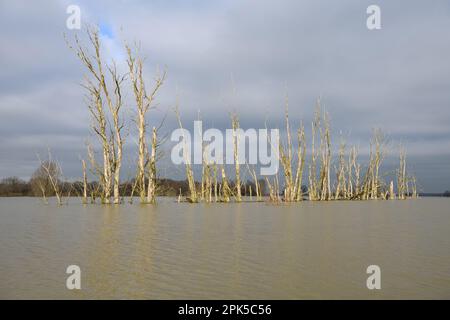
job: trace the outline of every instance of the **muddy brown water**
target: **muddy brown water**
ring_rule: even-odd
[[[45,205],[35,198],[0,198],[0,299],[110,299],[315,299],[441,299],[450,299],[450,199],[434,198],[400,201],[363,201],[306,202],[287,205],[272,205],[264,203],[216,204],[178,204],[171,198],[161,198],[157,206],[124,204],[120,206],[82,205],[78,199],[71,199],[70,204],[58,208],[55,204]],[[66,285],[66,267],[77,264],[81,270],[81,290],[67,290]],[[381,269],[381,290],[367,290],[368,265],[378,265]]]

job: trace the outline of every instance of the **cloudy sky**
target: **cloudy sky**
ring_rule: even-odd
[[[85,71],[65,43],[63,34],[70,38],[77,32],[66,28],[67,6],[74,4],[80,6],[82,24],[97,24],[100,28],[105,52],[119,61],[123,58],[122,41],[139,41],[146,56],[146,79],[150,84],[157,66],[167,68],[168,78],[158,98],[158,108],[149,115],[150,126],[168,114],[164,130],[170,132],[175,126],[172,110],[178,94],[183,118],[188,129],[199,113],[207,127],[228,128],[228,115],[232,110],[239,113],[242,127],[263,128],[266,117],[273,128],[281,125],[285,95],[289,95],[289,108],[292,121],[310,123],[315,101],[319,96],[330,115],[336,142],[341,133],[349,143],[359,145],[363,153],[373,128],[382,128],[391,139],[388,162],[396,162],[399,142],[407,147],[410,169],[417,174],[422,191],[439,192],[450,188],[450,2],[446,0],[424,1],[363,1],[359,0],[263,1],[259,0],[219,1],[32,1],[0,0],[0,177],[13,176],[28,178],[37,166],[36,153],[45,153],[47,146],[61,163],[67,177],[76,179],[80,174],[79,157],[85,157],[85,140],[95,138],[90,132],[90,122],[81,85]],[[366,26],[366,9],[371,4],[380,5],[382,30],[369,31]],[[132,156],[135,152],[136,140],[133,125],[129,120],[126,136],[127,149]],[[130,119],[134,116],[132,103],[124,107],[124,118]],[[130,176],[134,172],[131,155],[124,167]],[[179,175],[176,170],[168,170],[171,177]],[[162,166],[162,176],[168,168]]]

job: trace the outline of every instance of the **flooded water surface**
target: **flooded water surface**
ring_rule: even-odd
[[[279,206],[262,203],[221,204],[178,204],[171,198],[160,199],[157,206],[124,204],[120,206],[82,205],[75,198],[66,206],[45,205],[34,198],[0,198],[0,298],[7,299],[25,298],[62,299],[132,299],[350,299],[450,298],[450,199],[430,198],[401,201],[306,202]],[[77,264],[81,269],[81,290],[67,290],[66,285],[66,267]],[[381,270],[381,290],[367,290],[368,265],[378,265]]]

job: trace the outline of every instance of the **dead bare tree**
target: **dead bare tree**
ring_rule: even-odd
[[[96,161],[92,144],[88,144],[87,149],[92,170],[97,176],[102,188],[102,203],[109,203],[111,190],[112,180],[110,140],[107,129],[107,122],[105,112],[104,112],[100,89],[90,81],[86,87],[91,96],[88,105],[93,121],[92,128],[99,138],[102,146],[103,160],[103,164],[101,167]]]
[[[347,196],[346,199],[353,199],[355,193],[356,187],[356,183],[359,183],[359,181],[354,181],[359,180],[359,176],[354,180],[354,174],[353,172],[355,171],[355,176],[357,172],[356,166],[357,152],[357,151],[355,146],[354,146],[350,148],[348,159],[347,168],[347,188],[346,192]]]
[[[384,135],[381,130],[375,128],[370,144],[370,148],[369,161],[367,169],[362,188],[362,193],[361,195],[362,199],[377,199],[382,195],[381,189],[382,183],[380,179],[379,172],[381,164],[384,158],[385,154],[384,148],[386,144],[386,139]]]
[[[222,185],[221,183],[222,202],[229,202],[230,200],[231,193],[231,189],[230,189],[225,171],[223,164],[221,167]]]
[[[371,193],[373,199],[377,199],[380,191],[381,183],[379,176],[380,167],[385,155],[384,147],[386,142],[385,136],[380,129],[374,129],[373,143],[375,146],[375,150],[373,168],[372,190]]]
[[[191,163],[191,159],[189,159],[185,151],[184,153],[184,157],[186,173],[186,177],[187,177],[190,194],[190,196],[187,200],[194,203],[198,202],[198,198],[196,188],[193,171],[192,168]],[[175,108],[175,114],[177,118],[180,129],[182,129],[183,135],[183,140],[185,144],[184,148],[186,151],[188,147],[186,141],[186,137],[184,136],[184,132],[178,107],[178,102]]]
[[[239,157],[239,141],[240,136],[238,132],[239,128],[239,119],[236,113],[234,113],[231,117],[232,122],[233,142],[234,151],[235,173],[235,179],[236,199],[237,203],[242,201],[241,192],[240,168]]]
[[[346,178],[345,171],[346,166],[345,159],[345,147],[346,147],[345,143],[343,139],[341,139],[340,148],[339,146],[338,164],[338,168],[336,169],[337,175],[336,179],[337,183],[335,194],[335,198],[336,200],[340,199],[344,199],[347,197],[346,190],[346,181],[345,176]]]
[[[316,149],[316,139],[317,131],[320,126],[320,100],[318,100],[314,114],[314,118],[311,125],[312,134],[311,155],[311,162],[309,166],[309,186],[308,188],[309,200],[319,200],[319,190],[316,171],[317,169],[317,157],[318,157]]]
[[[296,176],[295,180],[293,194],[294,192],[295,201],[301,201],[303,198],[302,187],[303,173],[306,154],[306,145],[304,127],[302,123],[298,130],[297,135],[298,144],[297,155],[297,163]]]
[[[285,185],[284,196],[284,200],[288,202],[295,200],[294,185],[292,170],[292,148],[291,133],[289,121],[288,108],[288,97],[286,97],[285,118],[287,141],[286,147],[285,148],[281,142],[279,148],[279,159],[281,163],[283,168]]]
[[[218,188],[217,171],[217,165],[215,161],[213,164],[213,176],[214,194],[214,201],[217,202],[218,200]]]
[[[148,167],[148,177],[147,198],[147,202],[152,204],[156,203],[156,156],[158,144],[157,137],[157,131],[156,127],[153,127],[152,132],[151,152],[149,156],[150,158],[148,162],[149,163]]]
[[[51,152],[48,149],[48,159],[44,161],[40,159],[39,153],[37,156],[40,163],[40,167],[51,187],[54,193],[57,200],[57,205],[62,205],[63,201],[62,195],[60,177],[61,179],[62,171],[60,165],[56,162],[52,160]],[[45,193],[44,198],[45,200]]]
[[[394,182],[392,181],[390,182],[389,191],[389,199],[394,200],[396,197],[394,190]]]
[[[83,191],[82,202],[83,204],[87,204],[87,179],[86,166],[86,162],[83,158],[81,161],[82,165],[83,179]]]
[[[103,92],[107,100],[109,109],[112,115],[114,127],[114,132],[115,138],[112,146],[114,158],[113,167],[114,177],[113,190],[114,204],[118,204],[121,202],[120,191],[120,172],[122,164],[123,152],[123,139],[121,133],[124,125],[120,118],[119,113],[122,106],[122,102],[121,85],[125,78],[125,76],[118,75],[116,65],[113,61],[113,66],[107,66],[113,81],[114,91],[114,103],[111,99],[104,79],[102,81]]]
[[[399,168],[397,171],[397,180],[398,198],[402,200],[406,199],[407,191],[407,184],[406,163],[406,152],[404,148],[400,146],[400,156],[399,160],[400,160]]]
[[[416,199],[418,197],[417,188],[417,184],[415,175],[412,175],[409,180],[410,180],[411,184],[411,190],[412,190],[411,194],[411,198]]]
[[[323,117],[323,127],[319,126],[320,138],[320,147],[321,163],[319,176],[319,180],[320,200],[329,200],[331,197],[331,183],[330,179],[331,169],[331,144],[330,129],[329,118],[328,113],[324,112]]]
[[[143,69],[144,59],[140,56],[138,47],[134,52],[126,43],[125,47],[128,55],[127,61],[131,83],[136,103],[137,113],[136,123],[138,131],[138,151],[137,174],[136,178],[139,187],[141,204],[146,201],[145,195],[146,189],[145,183],[146,179],[145,161],[147,157],[146,134],[147,123],[146,122],[146,115],[149,110],[156,107],[154,103],[156,96],[164,81],[166,76],[166,70],[161,74],[157,72],[152,89],[148,92],[147,92],[143,74]],[[148,188],[147,189],[147,202],[149,201]],[[155,177],[157,172],[152,172]],[[150,190],[151,195],[154,190]],[[156,171],[156,166],[154,168]]]
[[[255,191],[256,201],[260,201],[262,198],[261,193],[260,186],[256,172],[254,168],[250,168],[249,164],[247,162],[247,169],[254,182],[255,187]],[[252,189],[250,185],[250,192],[252,192]]]
[[[109,65],[104,63],[101,52],[101,43],[98,29],[88,27],[86,31],[90,44],[94,51],[92,55],[89,50],[82,45],[78,37],[76,35],[74,46],[67,42],[68,46],[74,51],[82,63],[87,69],[92,79],[87,78],[84,86],[87,90],[90,98],[88,105],[94,122],[93,127],[95,133],[99,136],[103,150],[103,171],[101,180],[103,187],[103,193],[102,197],[104,203],[110,203],[111,189],[113,186],[114,203],[120,203],[120,194],[119,190],[120,182],[120,171],[122,163],[123,140],[121,133],[123,128],[123,124],[120,118],[120,112],[122,105],[122,98],[121,87],[125,77],[118,72],[114,61]],[[105,99],[113,124],[112,128],[108,128],[108,117],[102,104]],[[105,80],[107,79],[105,70],[107,70],[110,76],[110,81]]]

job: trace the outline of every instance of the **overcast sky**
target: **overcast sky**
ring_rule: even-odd
[[[172,110],[178,91],[181,112],[187,128],[192,128],[192,120],[200,113],[207,127],[229,128],[228,113],[234,110],[239,113],[242,127],[263,128],[265,119],[269,118],[271,127],[281,126],[286,92],[289,97],[289,110],[294,125],[304,120],[308,132],[315,101],[319,96],[330,115],[337,143],[340,131],[348,142],[360,145],[362,151],[368,143],[372,128],[381,127],[391,139],[389,161],[396,161],[400,141],[408,149],[410,170],[416,173],[423,191],[439,192],[450,188],[450,2],[446,0],[422,1],[317,1],[244,1],[32,1],[0,0],[0,177],[13,176],[28,178],[37,166],[36,152],[43,153],[49,146],[55,158],[59,159],[68,178],[80,177],[79,157],[85,157],[85,139],[96,139],[90,132],[90,122],[81,87],[85,70],[64,42],[63,33],[72,38],[76,31],[66,29],[66,7],[72,3],[80,6],[82,23],[96,24],[100,26],[105,52],[119,61],[123,58],[122,40],[139,41],[147,58],[145,76],[149,84],[158,65],[167,68],[168,78],[158,98],[158,109],[150,113],[149,124],[157,123],[167,112],[168,116],[164,130],[169,132],[175,127]],[[369,31],[366,26],[366,8],[371,4],[380,5],[382,30]],[[130,120],[126,135],[128,154],[135,154],[136,139],[133,125]],[[130,177],[134,173],[132,155],[125,165],[125,171]],[[132,104],[124,107],[124,117],[130,119],[134,116]],[[177,171],[171,171],[167,176],[176,177]]]

